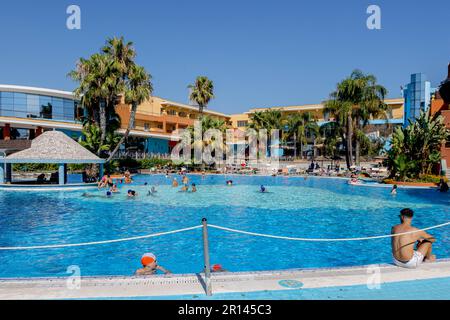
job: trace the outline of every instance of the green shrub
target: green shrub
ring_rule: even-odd
[[[139,161],[139,165],[140,169],[150,169],[156,167],[170,166],[172,163],[170,160],[157,158],[151,158],[149,159],[144,159]]]

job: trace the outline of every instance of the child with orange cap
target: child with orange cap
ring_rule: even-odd
[[[158,270],[164,273],[165,274],[170,274],[172,273],[168,270],[157,264],[157,260],[155,255],[151,253],[145,253],[141,259],[141,262],[143,266],[143,268],[136,271],[136,276],[155,275]]]

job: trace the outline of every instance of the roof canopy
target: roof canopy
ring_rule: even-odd
[[[58,131],[49,131],[44,133],[32,141],[31,148],[13,154],[5,158],[7,163],[47,163],[70,164],[97,163],[104,163],[105,161],[83,147],[78,143],[63,133]]]

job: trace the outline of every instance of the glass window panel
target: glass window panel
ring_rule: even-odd
[[[11,92],[2,92],[2,98],[13,98],[14,96],[15,95]]]
[[[25,112],[27,112],[27,106],[24,102],[24,104],[19,103],[15,103],[14,106],[14,111]]]
[[[14,111],[10,110],[2,110],[2,115],[6,117],[14,117]]]
[[[0,108],[4,110],[13,110],[14,108],[14,107],[13,103],[3,103],[5,104],[0,104]]]
[[[12,104],[14,103],[14,99],[12,98],[4,97],[2,96],[0,100],[0,103],[3,104]]]
[[[26,100],[27,96],[26,98],[26,94],[22,93],[14,93],[14,99],[22,99]]]

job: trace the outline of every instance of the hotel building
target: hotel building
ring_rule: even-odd
[[[48,130],[56,130],[61,131],[74,138],[78,138],[81,134],[85,110],[71,92],[29,87],[5,85],[0,85],[0,150],[7,150],[11,152],[28,148],[31,140]],[[177,135],[177,130],[189,127],[199,118],[199,112],[197,107],[168,100],[154,96],[138,106],[134,128],[131,132],[127,145],[122,147],[121,151],[136,152],[149,155],[168,155],[178,142]],[[203,112],[208,116],[225,121],[231,128],[244,130],[249,124],[254,113],[273,109],[280,110],[284,116],[299,113],[311,113],[320,126],[335,120],[324,112],[324,104],[318,104],[306,105],[254,108],[243,114],[228,115],[207,109]],[[386,99],[385,102],[391,107],[386,119],[374,119],[369,122],[368,133],[372,136],[386,135],[386,123],[390,124],[390,130],[397,125],[403,125],[405,120],[404,99]],[[131,106],[126,104],[122,101],[115,109],[121,120],[121,127],[117,133],[124,133],[128,125]],[[232,144],[244,143],[238,134]],[[313,150],[311,143],[304,151]]]
[[[48,130],[56,130],[61,131],[74,138],[80,137],[82,129],[82,122],[85,115],[84,108],[71,92],[29,87],[5,85],[0,85],[0,150],[21,150],[29,147],[31,140]],[[194,123],[199,116],[198,108],[188,105],[167,100],[157,97],[152,97],[138,107],[135,126],[130,135],[134,139],[138,149],[144,153],[151,154],[168,154],[177,141],[171,141],[176,130],[186,128]],[[124,133],[128,125],[131,106],[122,103],[115,109],[121,120],[121,128],[118,133]],[[205,115],[223,120],[228,123],[230,117],[224,114],[210,110],[204,110]]]

